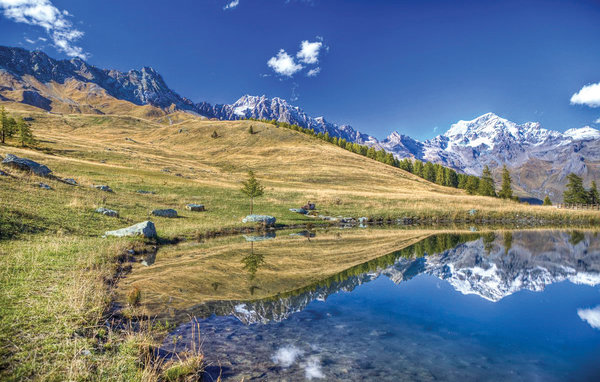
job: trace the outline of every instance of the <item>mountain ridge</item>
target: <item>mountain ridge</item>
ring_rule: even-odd
[[[420,141],[395,131],[382,140],[354,129],[351,125],[331,123],[321,116],[314,117],[279,97],[244,95],[232,104],[210,104],[206,102],[195,103],[169,88],[162,76],[151,67],[123,72],[112,69],[100,69],[78,58],[67,60],[56,60],[39,51],[31,52],[21,48],[0,47],[0,100],[24,103],[50,111],[94,113],[101,114],[129,110],[126,103],[151,108],[143,113],[154,117],[165,116],[178,110],[198,116],[223,120],[234,120],[251,118],[273,120],[294,124],[349,141],[386,150],[400,159],[409,158],[438,163],[469,175],[480,175],[484,166],[490,166],[499,179],[499,168],[506,164],[513,174],[516,186],[529,196],[541,198],[547,195],[559,202],[569,171],[583,176],[586,182],[597,179],[600,172],[600,131],[589,126],[567,130],[563,133],[543,128],[538,122],[515,123],[490,112],[471,120],[461,120],[451,125],[446,132],[428,140]],[[111,104],[115,100],[122,103],[117,107]]]

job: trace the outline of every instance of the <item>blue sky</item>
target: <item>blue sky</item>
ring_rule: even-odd
[[[0,0],[4,16],[0,18],[0,44],[42,50],[55,58],[65,58],[69,55],[85,55],[89,62],[99,67],[123,70],[151,66],[161,73],[171,88],[192,100],[216,103],[231,103],[244,94],[276,96],[291,100],[313,116],[323,115],[330,121],[349,124],[362,131],[382,137],[396,130],[419,139],[430,138],[444,131],[457,120],[470,119],[490,111],[517,122],[540,121],[545,127],[561,131],[586,125],[600,126],[600,86],[587,88],[570,102],[572,96],[585,86],[600,83],[600,1],[431,1],[240,0],[224,9],[231,0],[177,1],[134,1]],[[34,14],[20,14],[10,4],[33,4]]]

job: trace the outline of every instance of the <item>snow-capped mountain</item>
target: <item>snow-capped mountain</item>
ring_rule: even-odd
[[[254,118],[290,123],[358,143],[385,149],[399,158],[415,158],[445,165],[463,173],[479,175],[486,164],[494,171],[506,164],[511,170],[514,183],[519,191],[541,199],[547,194],[555,201],[560,201],[568,173],[573,172],[583,177],[587,184],[600,176],[600,131],[589,126],[568,130],[562,133],[545,129],[536,122],[517,124],[489,112],[470,121],[460,121],[454,124],[443,134],[422,142],[397,132],[381,140],[356,130],[348,125],[332,123],[323,117],[311,117],[298,106],[290,105],[284,98],[246,95],[231,104],[213,105],[205,102],[194,103],[170,89],[160,74],[149,67],[125,72],[98,68],[80,59],[54,60],[42,52],[32,52],[19,48],[0,47],[0,100],[26,103],[49,111],[97,113],[123,113],[129,110],[134,114],[152,118],[161,117],[176,110],[222,120]],[[142,112],[134,108],[142,105]],[[500,173],[496,170],[497,180]]]
[[[244,118],[254,118],[259,119],[274,120],[298,125],[305,128],[313,129],[317,132],[328,133],[332,136],[340,137],[352,142],[364,143],[373,142],[378,142],[375,138],[357,131],[348,125],[338,125],[327,121],[322,117],[312,117],[305,113],[300,107],[291,105],[285,100],[277,97],[271,98],[264,96],[257,96],[245,95],[232,104],[218,105],[213,106],[207,103],[200,103],[196,105],[198,112],[203,115],[224,120],[232,120]]]

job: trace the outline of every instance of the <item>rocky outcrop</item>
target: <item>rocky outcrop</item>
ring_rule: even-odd
[[[26,171],[32,172],[36,175],[45,177],[49,176],[53,172],[46,166],[29,159],[25,158],[21,158],[16,156],[12,154],[7,154],[2,163],[4,165],[21,170]]]

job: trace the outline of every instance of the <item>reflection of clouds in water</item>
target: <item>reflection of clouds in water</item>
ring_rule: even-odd
[[[305,375],[308,380],[312,380],[314,378],[320,379],[326,377],[322,371],[321,366],[321,362],[318,356],[310,356],[307,360],[304,366],[305,371]]]
[[[591,327],[596,329],[600,329],[600,304],[594,308],[590,309],[578,309],[577,313],[580,318],[584,321],[588,323]]]
[[[272,361],[277,364],[285,368],[290,367],[296,360],[296,358],[302,355],[303,351],[293,346],[286,346],[279,348],[276,352],[272,357]]]

